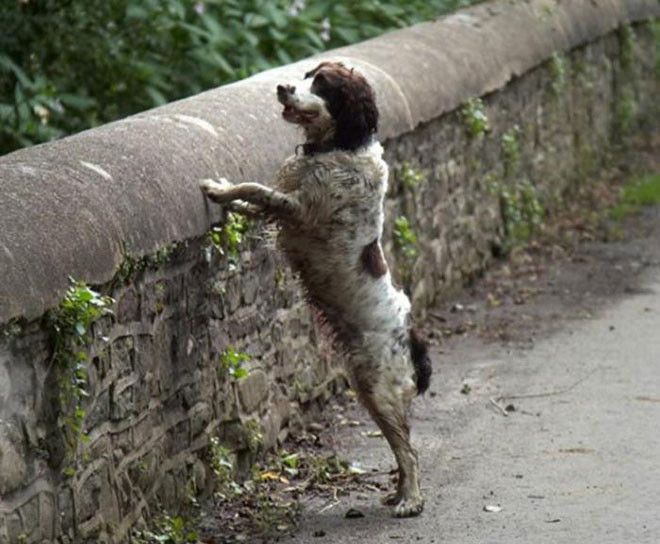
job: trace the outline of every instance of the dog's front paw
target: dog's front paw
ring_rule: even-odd
[[[394,507],[394,516],[400,518],[417,516],[421,514],[424,508],[424,500],[420,495],[415,497],[405,498]]]
[[[231,188],[232,184],[225,178],[220,178],[216,181],[208,178],[200,181],[199,186],[206,196],[215,202],[221,203],[231,199],[232,198],[228,198],[227,190]]]

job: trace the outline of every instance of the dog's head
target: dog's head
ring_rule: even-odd
[[[368,143],[377,130],[378,116],[374,93],[370,85],[360,73],[337,62],[325,62],[320,64],[305,75],[305,81],[312,83],[303,90],[290,85],[277,85],[277,98],[284,107],[282,115],[286,121],[300,125],[305,131],[307,139],[305,150],[311,152],[333,148],[348,150],[354,150]]]

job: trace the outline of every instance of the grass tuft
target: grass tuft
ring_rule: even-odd
[[[624,187],[622,191],[622,196],[620,202],[610,210],[610,215],[612,219],[619,221],[629,215],[638,211],[642,206],[646,206],[660,204],[660,174],[650,174],[639,178]]]

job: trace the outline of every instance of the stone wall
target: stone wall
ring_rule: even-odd
[[[49,268],[41,247],[33,247],[33,267],[47,266],[46,270],[23,270],[9,234],[1,262],[11,288],[0,300],[3,324],[0,348],[0,542],[124,542],[132,529],[162,509],[173,510],[214,486],[209,461],[209,438],[215,436],[234,452],[239,468],[246,469],[258,454],[300,427],[332,394],[345,385],[341,369],[280,256],[273,250],[272,233],[262,224],[251,224],[237,254],[224,243],[215,248],[205,233],[210,218],[191,215],[192,198],[198,216],[204,209],[195,181],[218,171],[199,150],[199,160],[179,165],[165,153],[157,158],[117,142],[111,169],[101,160],[85,160],[91,154],[108,155],[102,139],[136,133],[139,143],[154,118],[166,119],[177,145],[195,148],[228,125],[204,125],[183,144],[180,124],[201,124],[188,114],[157,110],[112,126],[0,159],[0,173],[19,178],[54,166],[53,175],[78,191],[106,192],[88,230],[70,231],[89,245],[65,243],[63,231],[40,230],[34,237],[66,255]],[[449,290],[480,271],[518,235],[509,208],[517,206],[523,217],[536,201],[546,208],[557,206],[611,154],[625,154],[626,135],[650,128],[637,120],[657,118],[657,81],[653,24],[642,21],[658,14],[657,3],[608,3],[627,7],[603,27],[584,16],[577,41],[567,38],[537,46],[546,53],[505,78],[486,77],[477,85],[469,62],[453,68],[467,81],[459,90],[421,82],[417,92],[391,82],[368,55],[351,54],[363,45],[330,54],[363,62],[382,99],[384,145],[393,176],[387,202],[386,250],[400,281],[411,291],[418,315]],[[113,313],[94,322],[87,354],[87,398],[81,399],[83,434],[71,452],[61,431],[72,402],[61,398],[63,376],[53,359],[52,310],[65,294],[57,271],[66,267],[75,278],[87,280],[114,298]],[[126,182],[139,185],[158,161],[190,173],[188,188],[173,192],[158,179],[151,195],[163,195],[166,201],[137,199],[110,221],[102,216],[103,204],[121,202],[118,170],[129,172]],[[496,1],[439,22],[440,31],[455,35],[458,16],[470,21],[468,34],[510,18],[516,26],[528,8]],[[266,176],[292,147],[296,135],[289,134],[263,154],[246,142],[247,163],[226,166],[241,180],[255,168]],[[47,225],[88,221],[83,212],[68,219],[59,193],[44,202],[60,212],[51,219],[34,187],[23,195]],[[422,39],[428,29],[415,27],[367,43],[370,53]],[[475,130],[465,104],[472,96],[481,96],[489,130]],[[300,66],[255,79],[254,101],[264,100],[261,91],[280,77],[300,77]],[[249,355],[241,364],[248,376],[234,378],[225,364],[228,350]],[[393,234],[396,218],[405,217],[418,242],[407,241]],[[117,232],[126,212],[130,232],[121,237],[122,247],[103,245]],[[395,93],[420,93],[420,102],[389,103]],[[94,165],[90,183],[68,160]],[[243,119],[245,106],[234,104],[230,116]],[[213,209],[211,219],[223,228],[225,218]],[[206,108],[215,95],[200,95],[199,102]],[[76,210],[93,200],[82,194]],[[539,0],[534,22],[544,13]],[[7,196],[19,198],[21,185]],[[94,226],[105,221],[106,232]]]

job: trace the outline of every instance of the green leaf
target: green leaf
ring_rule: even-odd
[[[244,378],[248,376],[248,371],[245,369],[241,367],[235,369],[233,374],[236,379],[239,379]]]
[[[32,82],[21,68],[8,56],[6,54],[0,53],[0,67],[4,68],[5,70],[13,73],[21,85],[26,88],[30,88],[32,86]]]
[[[270,24],[270,21],[265,17],[261,15],[257,14],[247,14],[244,21],[246,25],[250,28],[259,28],[264,27]]]

